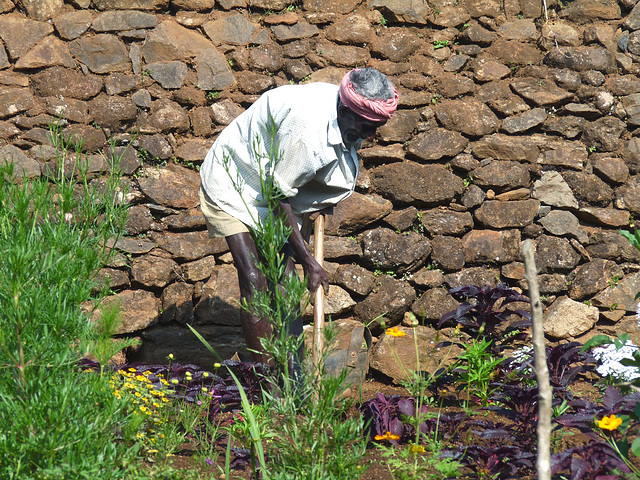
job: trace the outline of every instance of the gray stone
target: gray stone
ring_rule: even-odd
[[[569,271],[578,265],[581,257],[566,239],[552,236],[542,235],[535,240],[535,259],[536,265],[541,273],[546,273],[556,271]]]
[[[179,61],[168,61],[166,62],[156,62],[147,65],[147,68],[152,78],[160,84],[165,89],[177,89],[181,87],[187,75],[188,69],[186,63]]]
[[[113,35],[107,34],[99,34],[92,37],[83,37],[73,41],[69,45],[69,50],[76,58],[90,69],[94,73],[101,74],[113,72],[127,71],[131,66],[127,50],[123,42]]]
[[[94,16],[92,12],[88,10],[77,10],[59,16],[54,19],[53,22],[60,37],[64,40],[74,40],[86,32],[91,25]]]
[[[102,11],[107,10],[142,10],[157,11],[166,10],[169,5],[169,0],[92,0],[94,9],[95,8]]]
[[[595,147],[599,151],[611,152],[617,150],[621,145],[620,137],[626,128],[626,123],[619,119],[614,117],[608,116],[595,121],[587,125],[584,130],[583,137],[583,141],[591,147]]]
[[[340,259],[359,258],[362,254],[362,249],[356,240],[352,238],[327,235],[325,235],[324,252],[324,258],[328,260],[335,261]],[[312,240],[311,245],[313,246],[314,237]]]
[[[0,149],[0,160],[1,164],[14,164],[13,174],[17,179],[21,179],[22,177],[31,178],[36,178],[40,177],[42,168],[39,162],[27,155],[20,149],[12,145],[6,145]]]
[[[536,160],[537,164],[568,168],[581,171],[588,158],[588,153],[585,145],[581,142],[573,142],[558,140],[550,140],[541,145],[541,154]]]
[[[522,228],[532,223],[538,212],[540,204],[538,200],[532,199],[527,200],[506,202],[502,201],[485,201],[475,212],[475,218],[484,226],[497,229],[510,228]]]
[[[373,268],[384,271],[393,271],[401,274],[415,270],[423,264],[431,251],[430,241],[422,235],[414,232],[408,232],[404,234],[398,234],[387,228],[377,228],[363,233],[361,237],[363,260]]]
[[[431,262],[446,271],[457,271],[464,267],[465,261],[464,248],[462,242],[459,238],[455,237],[440,235],[435,235],[431,240],[432,251],[431,256]]]
[[[473,71],[475,80],[479,82],[491,82],[500,80],[511,74],[511,70],[503,64],[496,61],[480,58],[473,61],[470,67]]]
[[[394,62],[398,62],[403,61],[417,51],[421,47],[422,43],[420,39],[416,36],[411,34],[403,29],[389,28],[374,38],[372,42],[369,46],[371,54],[376,55]]]
[[[270,28],[278,41],[284,42],[312,37],[318,34],[319,30],[316,26],[303,21],[300,21],[295,24],[290,26],[288,25],[275,25]]]
[[[546,119],[547,115],[544,108],[534,108],[532,110],[507,118],[502,121],[501,129],[510,134],[522,133],[532,128],[540,126]]]
[[[548,171],[543,173],[540,179],[535,182],[532,193],[532,197],[538,199],[544,204],[562,208],[578,208],[578,203],[567,183],[559,172],[552,171]]]
[[[355,306],[354,311],[354,317],[370,328],[374,334],[378,333],[382,330],[381,317],[384,316],[384,321],[389,325],[399,324],[405,312],[408,311],[416,296],[414,289],[405,282],[393,278],[387,275],[382,275],[378,277],[377,285],[373,292]]]
[[[324,297],[324,301],[323,305],[324,309],[324,314],[333,318],[343,315],[351,311],[356,304],[347,291],[336,285],[330,285],[329,292]],[[306,316],[313,317],[314,307],[310,303],[302,314]]]
[[[411,311],[418,317],[422,319],[426,322],[432,322],[437,323],[443,315],[457,308],[459,303],[449,295],[447,290],[442,288],[430,288],[415,301],[411,307]]]
[[[511,85],[515,92],[540,107],[544,107],[558,105],[572,97],[572,93],[556,86],[552,80],[546,79],[524,78],[512,82]]]
[[[640,273],[636,273],[627,276],[618,282],[617,285],[613,282],[610,286],[593,298],[593,304],[598,307],[612,309],[625,310],[628,312],[635,312],[637,305],[636,295],[640,290]]]
[[[558,68],[567,68],[577,71],[596,70],[607,74],[616,72],[617,66],[615,58],[611,52],[601,47],[582,47],[564,47],[553,49],[545,56],[544,61],[547,65]]]
[[[560,210],[552,210],[551,212],[540,219],[540,223],[545,229],[545,230],[553,235],[575,238],[582,243],[586,242],[589,239],[587,235],[580,225],[578,218],[568,211]]]
[[[161,297],[162,307],[162,312],[160,320],[160,324],[167,324],[173,321],[185,324],[193,324],[195,319],[194,311],[193,298],[194,286],[183,282],[175,282],[164,289]]]
[[[210,48],[204,49],[196,56],[196,68],[198,75],[198,87],[204,90],[222,90],[234,84],[236,80],[224,55],[214,47]]]
[[[612,228],[624,228],[629,224],[631,217],[629,212],[624,210],[619,210],[611,208],[583,207],[576,213],[579,217],[587,222],[597,226]]]
[[[91,116],[97,124],[103,127],[116,128],[122,123],[130,122],[136,119],[137,115],[137,108],[131,99],[118,96],[112,96],[101,94],[89,102],[89,111]]]
[[[548,116],[545,122],[542,126],[542,130],[546,132],[564,136],[565,138],[572,139],[576,137],[582,133],[587,122],[584,118],[573,116]]]
[[[488,286],[493,287],[498,284],[499,270],[485,267],[472,267],[470,268],[466,268],[456,272],[449,273],[445,275],[445,282],[451,288],[468,285]]]
[[[604,156],[606,157],[598,157],[594,160],[593,165],[594,171],[601,175],[606,180],[618,184],[623,183],[629,178],[629,169],[625,164],[623,160],[618,158],[610,157]]]

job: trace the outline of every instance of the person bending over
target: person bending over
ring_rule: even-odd
[[[328,275],[307,249],[301,232],[302,224],[310,213],[332,207],[349,196],[354,190],[359,168],[357,152],[363,140],[374,137],[377,128],[385,124],[398,107],[398,93],[388,78],[377,69],[353,69],[343,77],[340,86],[322,82],[278,87],[265,93],[221,132],[206,156],[201,168],[200,201],[210,237],[225,237],[237,270],[242,300],[250,301],[255,290],[265,291],[268,287],[267,280],[257,266],[258,252],[251,230],[267,217],[268,205],[261,192],[261,175],[270,175],[279,194],[276,208],[291,231],[283,252],[287,260],[287,273],[295,273],[294,260],[302,264],[310,293],[321,286],[328,292]],[[271,334],[270,322],[242,309],[241,324],[246,343],[256,362],[269,363],[269,357],[263,350],[260,339]],[[278,147],[278,161],[271,168],[267,148],[272,144]],[[302,321],[299,317],[291,326],[290,333],[296,335],[302,333]],[[269,125],[276,125],[274,142],[268,137],[274,135]]]

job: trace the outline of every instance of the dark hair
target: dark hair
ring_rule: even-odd
[[[395,93],[392,85],[389,79],[378,70],[371,68],[365,68],[356,70],[351,71],[350,80],[356,93],[370,100],[385,100],[394,97]]]

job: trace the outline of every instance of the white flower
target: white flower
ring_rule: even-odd
[[[592,352],[594,356],[601,364],[596,369],[598,373],[604,377],[611,376],[619,380],[626,381],[630,381],[640,377],[640,371],[635,367],[622,365],[619,361],[625,358],[629,359],[633,359],[633,352],[638,350],[638,346],[634,345],[629,339],[624,346],[618,350],[613,344],[605,346],[594,348]]]

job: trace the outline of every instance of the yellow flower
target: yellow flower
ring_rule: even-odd
[[[173,360],[175,358],[173,354],[171,352],[166,358],[170,360]]]
[[[180,382],[176,379],[172,379],[171,382],[172,384],[176,385]]]
[[[206,378],[209,376],[209,373],[205,371],[204,373],[203,371],[203,377]]]
[[[139,407],[142,412],[146,412],[147,411],[147,407],[143,406],[141,406]]]
[[[388,328],[385,332],[386,334],[395,337],[401,337],[406,336],[406,333],[398,328],[399,327],[390,327],[392,328]]]
[[[134,372],[138,371],[134,368],[132,367],[127,370],[130,372]]]
[[[618,417],[613,414],[609,416],[605,416],[597,422],[599,428],[606,430],[612,431],[617,430],[622,423],[622,418]]]
[[[420,445],[410,445],[409,448],[409,452],[412,454],[425,453],[426,451],[424,446]]]
[[[383,435],[377,435],[373,438],[378,441],[397,440],[401,438],[397,435],[392,434],[388,431]]]
[[[218,369],[221,368],[221,364],[216,362],[215,364],[214,362],[214,368]]]

